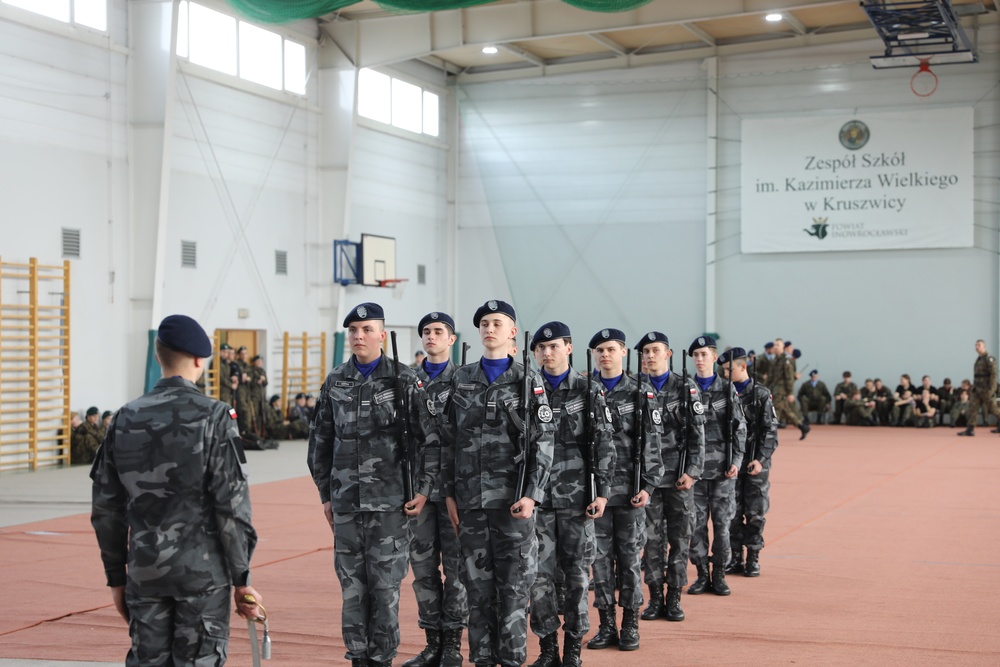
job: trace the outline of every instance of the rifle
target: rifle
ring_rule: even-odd
[[[395,409],[398,428],[398,445],[401,461],[404,490],[404,502],[409,502],[414,496],[410,456],[409,414],[406,388],[399,372],[400,366],[397,349],[396,332],[391,331],[391,340],[395,385]]]
[[[643,426],[643,412],[642,407],[643,390],[641,386],[641,359],[636,378],[636,390],[634,400],[635,422],[635,443],[633,453],[632,498],[636,497],[641,490],[642,462],[642,452],[645,445],[645,437]]]
[[[465,342],[462,343],[461,362],[462,366],[466,365],[466,356],[469,349],[471,345]]]
[[[592,355],[587,353],[587,396],[585,424],[585,434],[588,442],[587,479],[589,504],[595,502],[598,496],[596,484],[597,454],[597,448],[593,432],[593,388]],[[594,508],[588,511],[591,515],[595,515],[598,511]]]
[[[520,435],[519,451],[518,458],[520,464],[515,494],[514,502],[518,502],[524,496],[527,478],[530,447],[530,415],[530,402],[533,394],[532,390],[528,354],[528,349],[530,341],[529,332],[524,331],[524,345],[522,349],[523,379],[521,408],[522,412],[523,430]],[[519,505],[514,511],[519,511]]]
[[[682,350],[682,404],[678,409],[680,413],[679,421],[681,425],[680,431],[682,435],[683,442],[681,444],[677,477],[679,482],[681,476],[685,474],[687,461],[688,442],[690,437],[690,417],[693,399],[690,391],[687,386],[688,378],[686,362],[687,356],[687,350]]]
[[[753,434],[748,438],[747,461],[748,470],[752,461],[756,459],[758,444],[758,435],[761,430],[761,418],[758,392],[757,391],[757,366],[754,362],[752,390],[752,413],[754,417],[754,422],[753,426],[754,430]]]
[[[725,419],[726,419],[725,426],[723,433],[726,440],[727,471],[733,464],[733,449],[732,418],[733,414],[732,395],[733,391],[732,368],[732,359],[730,358],[728,362],[729,368],[727,388],[727,403]]]

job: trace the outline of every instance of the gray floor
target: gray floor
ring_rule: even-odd
[[[0,472],[0,526],[5,527],[90,512],[91,487],[88,465],[62,468],[45,469],[35,472]],[[248,451],[247,455],[251,485],[309,475],[306,465],[306,441],[282,441],[278,450]],[[0,658],[0,667],[113,667],[122,663],[107,663],[12,659]]]

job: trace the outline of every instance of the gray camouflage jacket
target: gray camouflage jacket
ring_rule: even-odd
[[[445,425],[445,420],[452,387],[451,380],[459,366],[449,361],[448,365],[432,380],[421,365],[414,370],[423,384],[424,389],[430,401],[428,408],[434,407],[431,412],[438,421],[439,428],[443,432]],[[440,473],[434,480],[427,500],[438,503],[444,499],[442,477]]]
[[[616,463],[608,496],[608,507],[631,507],[634,466],[634,453],[636,426],[635,411],[637,382],[625,374],[612,390],[605,392],[605,399],[611,419],[614,446],[616,450]],[[644,381],[641,402],[643,409],[643,430],[645,434],[645,446],[640,454],[642,490],[652,493],[663,474],[662,468],[660,435],[662,419],[652,388]],[[601,381],[595,376],[596,383]]]
[[[325,380],[318,399],[309,437],[308,464],[322,502],[331,502],[331,509],[337,513],[401,511],[405,502],[402,459],[398,436],[400,425],[396,417],[396,386],[392,360],[383,355],[367,379],[357,370],[353,357],[333,370]],[[406,390],[408,414],[406,423],[410,434],[409,451],[412,464],[414,493],[428,495],[439,472],[440,458],[440,435],[438,425],[428,409],[428,397],[413,370],[399,363],[399,373]]]
[[[696,480],[702,477],[705,455],[705,418],[703,413],[693,405],[701,402],[701,394],[695,381],[688,377],[686,386],[681,375],[671,372],[661,390],[655,393],[663,420],[663,427],[661,435],[661,455],[664,471],[659,483],[658,488],[672,488],[679,477],[680,456],[682,447],[686,447],[687,453],[686,464],[684,472]],[[687,434],[683,433],[687,424]]]
[[[747,431],[747,457],[750,457],[751,443],[756,443],[756,449],[754,459],[759,461],[765,470],[770,468],[771,459],[778,444],[777,437],[777,420],[770,392],[764,385],[750,380],[750,384],[746,387],[740,397],[746,419]],[[755,394],[757,406],[755,410],[754,401]],[[752,459],[747,458],[748,462]]]
[[[547,508],[585,508],[590,504],[588,477],[590,450],[586,432],[587,412],[587,378],[571,370],[569,374],[554,390],[543,375],[544,385],[556,426],[553,459],[548,488],[543,506]],[[612,442],[611,427],[600,381],[595,379],[592,383],[590,404],[591,408],[591,429],[596,450],[596,466],[595,471],[597,495],[606,498],[610,490],[616,455]]]
[[[732,464],[739,469],[742,465],[746,440],[746,422],[738,395],[734,386],[717,373],[712,384],[702,392],[702,402],[706,420],[705,425],[705,461],[702,479],[711,480],[723,479],[728,468],[727,461],[727,438],[732,438]],[[726,424],[727,406],[732,402],[732,423]]]
[[[519,436],[522,431],[521,408],[524,374],[523,366],[515,361],[490,385],[478,362],[468,364],[457,369],[452,379],[451,401],[446,414],[445,438],[446,448],[442,458],[444,492],[447,497],[453,497],[460,509],[507,509],[518,499],[514,497],[520,465]],[[539,373],[528,369],[532,392],[529,405],[531,420],[529,456],[524,494],[539,503],[544,502],[552,462],[554,426],[552,411],[548,404]]]
[[[243,451],[234,411],[229,406],[202,394],[193,383],[178,377],[161,379],[150,392],[122,407],[114,416],[90,473],[94,484],[92,518],[109,586],[126,585],[129,593],[140,596],[184,596],[200,594],[208,589],[248,583],[250,559],[258,538],[251,524],[251,510]]]

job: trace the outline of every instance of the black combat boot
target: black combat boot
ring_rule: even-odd
[[[369,660],[368,663],[369,667],[392,667],[392,660],[382,661]]]
[[[442,649],[440,661],[440,667],[462,667],[463,661],[461,651],[463,628],[455,628],[453,629],[445,629],[442,634]]]
[[[564,644],[562,662],[562,667],[582,667],[581,658],[582,636],[566,633],[564,636]]]
[[[353,667],[369,667],[370,663],[367,658],[353,658],[351,661]]]
[[[713,564],[712,570],[711,589],[714,594],[721,596],[727,596],[731,594],[731,590],[725,580],[725,572],[724,568]]]
[[[684,620],[685,615],[680,605],[681,591],[681,587],[668,587],[664,607],[665,616],[668,621],[678,622]]]
[[[639,630],[638,626],[639,616],[639,609],[623,609],[623,616],[619,647],[619,651],[633,651],[639,649]]]
[[[965,431],[960,432],[956,435],[963,436],[973,436],[975,435],[974,431],[975,427],[970,424]]]
[[[540,653],[536,661],[529,666],[532,667],[560,667],[560,661],[558,641],[558,632],[554,632],[544,637],[540,638],[539,642],[540,648]]]
[[[708,590],[711,590],[711,583],[709,577],[709,568],[707,564],[699,564],[696,565],[698,576],[695,582],[687,589],[687,593],[696,595],[704,593]]]
[[[737,549],[733,548],[732,551],[732,556],[730,562],[725,566],[725,574],[743,573],[744,568],[742,548]]]
[[[804,415],[799,427],[801,433],[800,438],[802,441],[810,431],[810,426],[807,418]]]
[[[641,615],[641,620],[656,620],[661,616],[663,603],[663,585],[654,586],[650,584],[649,589],[649,604]]]
[[[619,638],[616,620],[615,606],[604,608],[599,608],[600,626],[597,633],[587,644],[587,649],[602,649],[619,644]]]
[[[442,650],[442,638],[441,633],[437,630],[425,629],[427,645],[419,654],[403,663],[403,667],[438,667],[441,658]]]
[[[747,577],[755,577],[760,576],[759,555],[759,550],[749,549],[748,548],[747,553],[746,565],[743,574]]]

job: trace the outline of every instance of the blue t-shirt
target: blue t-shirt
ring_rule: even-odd
[[[489,382],[491,384],[509,368],[513,360],[510,356],[500,359],[493,359],[481,358],[481,367]]]
[[[555,389],[561,384],[561,382],[567,378],[569,374],[569,369],[563,373],[555,376],[551,375],[543,369],[541,372],[544,377],[549,383],[552,388]]]
[[[660,376],[647,376],[649,380],[653,385],[657,392],[661,391],[663,387],[669,378],[670,372],[669,369],[666,373]]]
[[[435,379],[445,368],[448,363],[448,361],[437,363],[432,363],[426,358],[423,363],[423,368],[431,380]]]
[[[713,374],[713,375],[707,378],[703,378],[699,376],[695,376],[696,381],[701,391],[705,391],[715,380],[717,374]]]
[[[600,378],[602,383],[605,387],[607,391],[613,390],[621,380],[624,375],[623,373],[618,376],[610,379],[602,377]]]
[[[750,377],[748,379],[742,382],[736,382],[734,383],[736,387],[738,395],[743,395],[746,389],[750,383]]]
[[[355,356],[354,358],[354,364],[358,371],[367,379],[378,364],[382,357],[380,356],[373,361],[366,364],[360,364]]]

